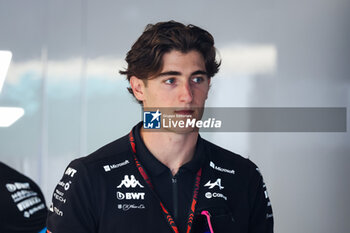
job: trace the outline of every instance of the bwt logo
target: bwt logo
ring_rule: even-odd
[[[116,195],[118,200],[124,200],[122,199],[130,200],[134,199],[135,200],[144,200],[145,194],[144,192],[137,193],[133,192],[131,192],[123,193],[118,191]]]
[[[65,176],[66,175],[73,177],[74,177],[74,176],[77,172],[78,171],[70,167],[68,167],[65,172]]]
[[[6,188],[7,188],[9,192],[13,192],[17,190],[24,189],[30,189],[30,187],[29,183],[22,183],[16,182],[12,184],[10,183],[6,184]]]
[[[158,109],[156,112],[152,111],[145,111],[144,114],[144,120],[143,118],[144,123],[143,127],[146,129],[160,129],[161,127],[161,114]]]

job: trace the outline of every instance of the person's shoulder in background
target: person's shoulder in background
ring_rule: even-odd
[[[0,163],[0,232],[12,233],[13,232],[30,233],[39,232],[44,229],[46,225],[47,210],[44,197],[39,187],[33,180],[1,162]]]

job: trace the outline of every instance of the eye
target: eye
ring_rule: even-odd
[[[168,79],[167,79],[163,82],[166,84],[171,84],[175,83],[175,78],[170,78]]]
[[[192,78],[192,81],[195,83],[202,83],[204,80],[204,78],[200,76]]]

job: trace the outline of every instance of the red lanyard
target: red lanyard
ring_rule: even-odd
[[[189,233],[191,230],[195,211],[198,195],[202,170],[202,168],[200,168],[197,173],[195,180],[193,195],[188,217],[186,233]],[[141,165],[136,156],[136,146],[132,131],[131,131],[129,135],[129,141],[133,152],[133,156],[137,167],[141,175],[146,182],[152,190],[154,190],[154,186],[152,184],[150,179]],[[179,233],[178,227],[176,225],[173,218],[169,212],[162,203],[160,200],[160,205],[165,216],[170,226],[175,233]]]

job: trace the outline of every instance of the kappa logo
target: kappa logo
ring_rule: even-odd
[[[120,185],[117,186],[117,188],[120,188],[124,186],[127,188],[134,188],[138,186],[139,187],[144,188],[144,186],[140,184],[141,183],[137,180],[136,179],[134,175],[130,175],[130,179],[128,175],[125,175],[124,178],[125,179],[121,181]]]
[[[123,193],[118,191],[116,195],[118,200],[122,200],[126,199],[127,200],[133,200],[131,199],[138,200],[144,200],[145,194],[144,192],[137,193],[135,192],[129,192]]]
[[[211,189],[215,187],[216,186],[218,186],[220,190],[225,188],[222,186],[221,185],[221,178],[219,178],[214,182],[212,184],[210,179],[204,186],[206,187],[210,187],[208,188]]]
[[[211,167],[216,170],[221,171],[219,172],[224,172],[232,174],[232,175],[236,173],[235,172],[233,169],[231,170],[219,167],[214,164],[214,162],[210,161],[210,165],[209,163],[210,167]]]

